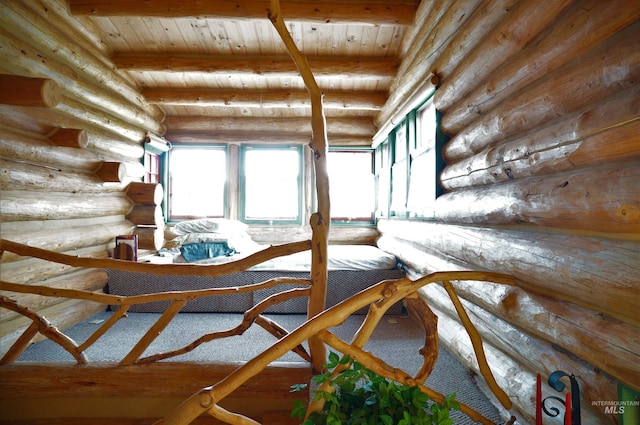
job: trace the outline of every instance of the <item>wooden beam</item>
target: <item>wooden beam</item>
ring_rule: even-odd
[[[194,106],[222,106],[230,108],[260,107],[265,108],[312,108],[308,92],[304,91],[292,91],[288,90],[270,91],[251,90],[247,91],[215,90],[208,89],[194,90],[185,90],[170,88],[151,88],[143,91],[143,94],[149,103]],[[386,94],[378,92],[352,92],[330,91],[324,93],[323,106],[327,109],[360,110],[379,111],[386,101]]]
[[[276,133],[301,133],[307,135],[311,135],[311,123],[309,118],[273,118],[263,117],[259,118],[239,117],[181,116],[168,116],[165,121],[168,131],[211,132],[241,132]],[[338,135],[363,136],[372,137],[376,130],[371,117],[356,118],[348,118],[327,118],[327,131],[329,136]]]
[[[3,384],[1,390],[2,398],[17,398],[56,397],[63,393],[65,397],[187,397],[202,388],[215,383],[225,377],[239,366],[238,364],[156,362],[151,364],[117,367],[116,363],[105,363],[87,364],[80,368],[71,363],[37,363],[26,366],[19,363],[3,366],[1,370]],[[276,366],[269,366],[253,379],[242,386],[241,395],[248,398],[277,397],[295,399],[301,395],[290,392],[290,386],[294,383],[307,383],[311,376],[310,366],[305,363],[288,363]],[[132,385],[133,382],[143,383],[140,385]]]
[[[283,55],[261,56],[218,56],[196,55],[170,55],[155,54],[151,55],[116,55],[112,59],[117,68],[121,70],[154,72],[169,72],[173,74],[183,72],[201,72],[213,74],[217,73],[226,75],[230,73],[252,75],[286,77],[300,77],[296,67],[289,56]],[[386,57],[351,57],[317,56],[308,58],[309,64],[314,73],[319,77],[348,78],[394,78],[398,67],[398,62],[396,58]]]
[[[203,143],[222,142],[232,144],[246,143],[259,144],[285,143],[286,144],[299,144],[308,145],[310,138],[309,133],[286,133],[282,132],[278,133],[266,133],[258,131],[212,131],[204,132],[176,131],[166,133],[167,140],[171,140],[172,144],[185,143],[191,143],[196,144]],[[373,139],[369,136],[331,135],[329,142],[330,146],[351,146],[370,147]]]
[[[75,15],[104,16],[188,17],[245,20],[264,20],[270,7],[269,0],[247,0],[204,2],[160,0],[140,2],[132,2],[128,0],[95,1],[89,0],[70,0],[69,5],[71,13]],[[315,22],[329,24],[338,24],[353,23],[375,25],[412,25],[418,1],[400,1],[372,2],[368,1],[350,2],[325,0],[310,2],[286,2],[282,7],[283,16],[290,22]]]

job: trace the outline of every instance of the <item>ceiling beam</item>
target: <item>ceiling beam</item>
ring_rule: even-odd
[[[125,54],[113,56],[112,60],[118,69],[131,71],[184,73],[188,72],[217,73],[225,75],[233,74],[256,75],[282,77],[296,77],[300,75],[295,64],[289,56],[235,56],[169,55],[158,54],[150,55],[138,55]],[[389,57],[360,57],[310,56],[308,61],[316,77],[355,78],[394,78],[398,67],[398,59]]]
[[[233,108],[311,108],[311,102],[308,92],[303,90],[295,91],[288,90],[270,91],[244,90],[240,91],[203,89],[195,90],[187,90],[171,88],[152,88],[143,90],[143,94],[148,103],[190,106],[201,106],[206,107],[219,106]],[[323,106],[327,109],[380,111],[385,102],[387,97],[386,93],[372,92],[353,92],[329,91],[324,93]]]
[[[230,133],[237,132],[276,133],[291,133],[306,134],[309,138],[311,135],[311,122],[308,117],[296,118],[248,117],[222,117],[200,116],[168,116],[164,122],[168,132],[226,132]],[[376,131],[372,117],[327,117],[327,132],[329,136],[346,135],[367,137],[372,138]]]
[[[200,1],[186,0],[148,0],[142,1],[120,0],[69,0],[69,7],[72,15],[99,16],[142,16],[147,17],[232,19],[237,20],[257,19],[264,20],[268,17],[269,0]],[[281,7],[283,15],[288,22],[349,23],[376,25],[412,25],[419,1],[396,1],[392,0],[384,1],[324,1],[291,2],[283,1]]]
[[[247,131],[241,132],[233,131],[185,132],[172,132],[165,133],[164,137],[172,144],[208,144],[215,143],[238,144],[246,143],[255,144],[293,144],[308,145],[310,142],[310,134],[282,132],[275,133],[266,133],[259,131]],[[371,137],[365,136],[337,135],[329,135],[329,146],[352,147],[371,147],[372,143]]]

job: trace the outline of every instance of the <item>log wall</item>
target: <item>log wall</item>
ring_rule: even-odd
[[[483,340],[498,375],[497,380],[509,394],[522,420],[533,422],[536,371],[546,377],[556,369],[577,375],[582,389],[582,423],[617,423],[620,418],[592,405],[592,401],[617,400],[618,382],[640,391],[640,192],[637,184],[640,171],[640,90],[637,83],[640,72],[640,4],[632,1],[563,1],[539,3],[495,0],[475,2],[422,2],[418,16],[430,17],[416,22],[391,98],[376,120],[380,128],[402,108],[403,94],[412,93],[418,82],[436,75],[440,82],[433,101],[442,114],[442,129],[450,138],[443,151],[446,165],[439,178],[445,193],[436,202],[434,220],[387,219],[380,221],[378,246],[401,257],[414,277],[440,270],[486,270],[514,275],[520,284],[518,288],[475,282],[454,283]],[[439,316],[440,340],[471,368],[478,371],[471,347],[444,289],[436,286],[423,289],[421,295]],[[544,385],[545,396],[559,393]],[[415,54],[417,45],[430,47]]]
[[[157,108],[142,101],[137,88],[110,67],[105,56],[55,1],[2,2],[0,18],[0,152],[0,191],[0,232],[5,239],[60,252],[97,257],[108,257],[113,249],[115,236],[132,233],[136,225],[126,218],[135,205],[153,203],[155,197],[145,198],[138,190],[126,191],[130,184],[141,180],[142,141],[147,133],[163,133],[162,114]],[[0,259],[0,278],[7,281],[72,289],[103,291],[107,278],[104,272],[97,270],[84,271],[5,253]],[[64,299],[11,294],[20,302],[38,311],[55,325],[64,329],[96,313],[96,304]],[[3,309],[0,318],[0,347],[7,349],[28,323],[22,317]]]

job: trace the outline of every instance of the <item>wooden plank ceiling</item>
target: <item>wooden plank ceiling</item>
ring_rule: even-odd
[[[166,137],[175,142],[226,141],[308,142],[310,137],[310,104],[308,95],[293,63],[268,18],[269,0],[200,1],[190,0],[69,0],[69,11],[95,32],[95,36],[118,69],[138,85],[149,102],[156,104],[165,112]],[[401,59],[402,41],[413,22],[419,0],[367,0],[281,1],[284,17],[299,49],[306,55],[320,87],[325,93],[325,108],[330,144],[370,144],[375,131],[374,118],[384,105]]]

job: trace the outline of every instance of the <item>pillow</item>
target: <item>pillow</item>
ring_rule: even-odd
[[[183,235],[191,233],[214,233],[237,234],[245,232],[249,228],[246,224],[236,220],[221,218],[205,218],[199,219],[185,221],[178,223],[174,226],[173,231],[179,235]]]

